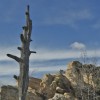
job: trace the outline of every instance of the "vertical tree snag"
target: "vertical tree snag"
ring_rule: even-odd
[[[10,54],[7,54],[7,56],[15,60],[19,63],[20,67],[19,82],[19,87],[18,85],[19,91],[19,100],[26,100],[27,90],[28,90],[29,76],[29,57],[31,53],[37,53],[34,51],[30,51],[30,47],[29,49],[30,45],[31,40],[32,42],[31,38],[32,24],[32,20],[30,18],[29,10],[29,6],[27,6],[27,9],[25,15],[26,13],[26,24],[27,25],[23,26],[23,32],[20,36],[21,41],[22,43],[21,47],[18,47],[18,51],[19,49],[21,53],[21,57],[20,58]]]

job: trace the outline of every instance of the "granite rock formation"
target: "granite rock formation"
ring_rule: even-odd
[[[73,61],[68,64],[67,69],[67,70],[63,72],[65,73],[61,73],[61,71],[58,71],[60,72],[53,75],[49,74],[43,75],[45,76],[41,79],[39,79],[31,77],[30,78],[29,86],[27,96],[27,100],[100,100],[100,67],[96,67],[95,65],[89,64],[84,64],[84,65],[78,61]],[[16,87],[10,86],[2,86],[1,89],[1,100],[18,100],[18,89],[16,85]],[[18,82],[18,78],[16,78],[17,80]]]

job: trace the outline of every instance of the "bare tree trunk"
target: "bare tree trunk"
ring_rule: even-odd
[[[21,42],[22,42],[22,46],[20,47],[18,47],[18,51],[19,49],[21,53],[21,57],[19,58],[13,55],[9,54],[7,54],[7,56],[17,61],[18,62],[19,62],[20,68],[19,83],[19,87],[18,85],[19,91],[19,100],[26,100],[27,90],[28,90],[29,78],[29,57],[31,53],[37,53],[33,51],[30,51],[29,46],[30,48],[30,42],[32,41],[31,38],[32,24],[32,20],[30,18],[29,10],[29,6],[27,6],[26,17],[26,26],[23,27],[23,32],[20,36]]]

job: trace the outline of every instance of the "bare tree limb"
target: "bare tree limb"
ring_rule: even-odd
[[[17,49],[21,51],[23,49],[21,47],[17,47]]]
[[[22,59],[18,57],[11,54],[7,54],[7,56],[17,61],[18,62],[22,62]]]
[[[36,51],[30,51],[29,54],[30,57],[31,53],[36,53]]]
[[[36,51],[30,51],[30,53],[36,53]]]
[[[34,40],[30,39],[30,43],[31,42]]]

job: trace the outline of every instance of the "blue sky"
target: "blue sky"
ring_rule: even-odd
[[[15,82],[12,78],[13,74],[17,74],[18,76],[19,71],[19,67],[17,63],[11,59],[6,57],[6,54],[9,53],[14,54],[18,56],[20,55],[19,51],[16,48],[21,45],[20,39],[19,37],[22,32],[22,26],[25,25],[25,12],[27,4],[31,5],[30,6],[30,13],[33,24],[32,39],[34,40],[31,44],[31,49],[36,50],[37,54],[31,56],[30,61],[30,75],[33,76],[40,77],[45,73],[52,72],[52,73],[60,70],[61,69],[66,69],[67,67],[67,63],[73,60],[78,60],[81,55],[80,49],[86,49],[87,53],[89,57],[97,57],[99,60],[100,54],[100,1],[98,0],[46,0],[4,0],[0,1],[0,81],[4,84],[10,84]],[[10,80],[12,81],[7,81]]]

